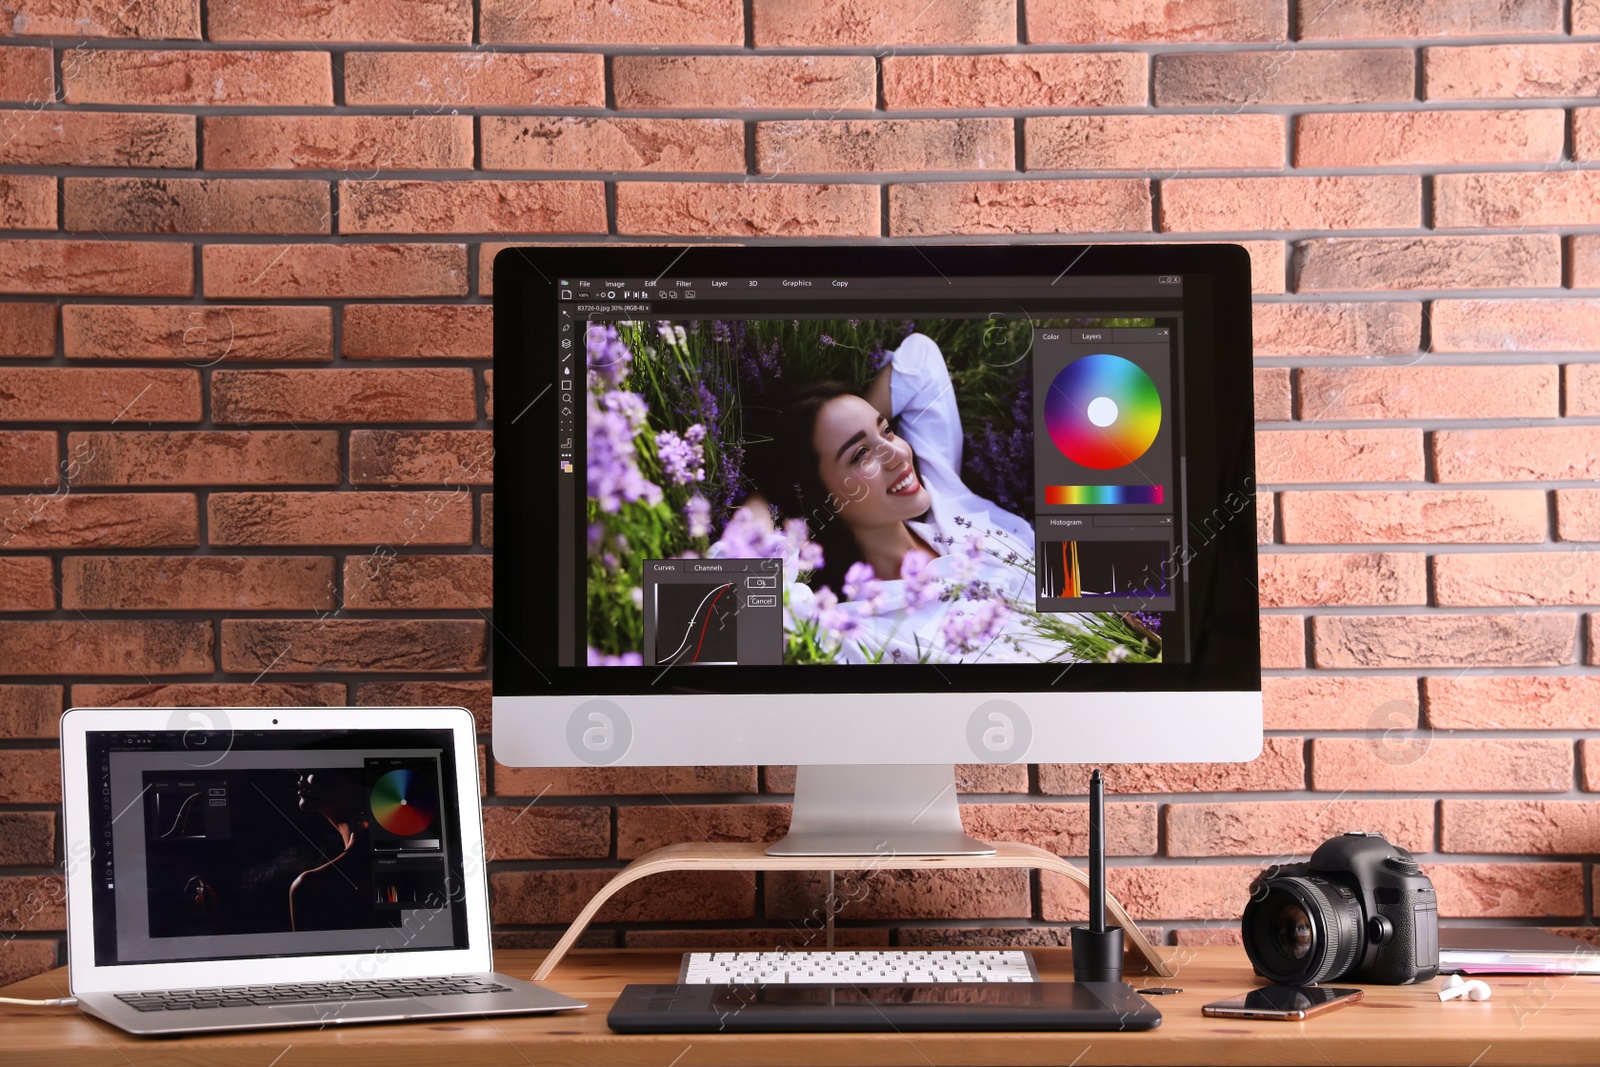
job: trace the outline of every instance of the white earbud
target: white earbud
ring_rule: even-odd
[[[1463,981],[1458,975],[1451,975],[1445,979],[1438,994],[1440,1001],[1464,998],[1477,1002],[1489,999],[1492,994],[1490,987],[1484,982],[1479,980]]]

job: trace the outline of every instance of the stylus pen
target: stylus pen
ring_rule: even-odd
[[[1090,930],[1097,934],[1106,932],[1105,911],[1104,795],[1104,786],[1101,771],[1097,768],[1092,771],[1089,786],[1090,815],[1089,836],[1089,878]]]

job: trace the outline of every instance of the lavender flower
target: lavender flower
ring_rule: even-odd
[[[627,391],[614,391],[601,394],[589,391],[587,401],[588,495],[599,503],[601,510],[614,513],[620,510],[622,504],[642,500],[652,505],[660,502],[662,495],[660,487],[644,478],[638,469],[634,439],[647,420],[648,411],[641,396]]]
[[[835,341],[829,334],[822,334],[819,338],[819,345],[823,347],[830,347],[835,345]]]
[[[842,587],[845,597],[849,600],[867,599],[879,586],[875,572],[871,565],[859,560],[849,567],[843,579]]]
[[[659,458],[668,481],[675,485],[685,485],[704,480],[704,450],[701,443],[705,435],[705,427],[698,423],[689,427],[681,438],[673,431],[662,431],[655,436]]]
[[[948,649],[961,654],[974,652],[986,646],[999,635],[1004,628],[1010,614],[1009,609],[999,600],[989,599],[980,601],[970,610],[951,610],[945,617],[941,626],[941,636]]]
[[[728,322],[723,320],[713,320],[712,325],[712,336],[715,341],[723,343],[730,343],[732,340],[732,331]]]
[[[684,510],[690,536],[696,538],[706,537],[711,531],[711,505],[701,494],[695,493],[685,505]]]
[[[643,666],[642,652],[624,652],[618,655],[610,655],[602,652],[591,646],[587,648],[587,666]]]
[[[621,341],[614,325],[590,325],[586,334],[587,363],[592,383],[618,388],[627,377],[632,359],[631,351]]]
[[[906,554],[902,561],[900,571],[904,584],[904,590],[908,608],[913,610],[939,598],[938,582],[929,572],[929,566],[932,560],[926,553],[920,550],[912,550]]]

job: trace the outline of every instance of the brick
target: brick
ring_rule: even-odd
[[[1261,867],[1250,864],[1237,865],[1113,867],[1107,869],[1107,892],[1122,904],[1136,920],[1173,919],[1205,919],[1226,920],[1236,926],[1249,897],[1249,886]],[[1044,876],[1040,878],[1040,916],[1048,921],[1080,921],[1086,916],[1084,888],[1061,877]]]
[[[474,417],[474,388],[470,369],[406,368],[400,369],[262,370],[215,371],[212,377],[212,418],[219,423],[306,422],[409,422],[472,421]]]
[[[1576,108],[1572,110],[1573,122],[1573,159],[1577,161],[1591,162],[1600,157],[1600,108]],[[1586,242],[1591,249],[1594,244],[1592,239]],[[1573,238],[1574,243],[1578,243],[1578,238]]]
[[[1421,553],[1272,553],[1259,555],[1259,597],[1263,608],[1335,605],[1427,605],[1428,598],[1425,556]]]
[[[310,170],[371,171],[368,177],[395,170],[470,169],[473,165],[474,139],[471,115],[217,115],[204,118],[204,167],[209,170],[306,169]]]
[[[59,472],[56,458],[57,436],[53,431],[0,430],[0,485],[33,488],[48,488],[59,484]]]
[[[1566,115],[1558,109],[1533,110],[1368,112],[1303,114],[1296,117],[1295,167],[1415,166],[1445,164],[1556,162],[1563,157]]]
[[[698,951],[739,949],[766,950],[816,948],[826,943],[822,929],[756,929],[744,930],[699,928],[687,930],[629,928],[620,932],[626,948]],[[834,946],[854,948],[889,948],[891,932],[897,939],[896,946],[904,946],[921,943],[907,940],[907,930],[903,926],[894,929],[844,926],[835,930]],[[973,946],[982,944],[978,932],[964,927],[960,932],[973,934]]]
[[[269,431],[77,432],[68,435],[68,455],[77,468],[72,477],[74,484],[97,485],[336,484],[341,480],[337,432],[314,430]]]
[[[0,803],[17,804],[59,804],[61,799],[60,753],[53,750],[7,750],[5,761],[0,761]],[[0,623],[0,628],[17,625],[30,625],[18,623]],[[4,634],[0,632],[0,641],[4,641]],[[5,912],[0,910],[0,916],[5,916]]]
[[[1475,864],[1429,864],[1426,872],[1435,884],[1440,918],[1469,918],[1579,916],[1585,912],[1582,865],[1577,863],[1516,863],[1494,862]]]
[[[1263,677],[1262,684],[1265,730],[1330,730],[1415,729],[1419,723],[1420,706],[1417,679],[1388,676],[1309,676]]]
[[[207,6],[207,37],[214,41],[262,41],[285,42],[310,41],[345,42],[471,43],[473,26],[473,7],[470,0],[343,0],[310,10],[277,0],[215,0]]]
[[[968,833],[982,840],[1028,843],[1063,857],[1088,857],[1089,825],[1087,806],[1077,802],[1055,803],[970,804],[961,806],[963,822]],[[1106,810],[1106,849],[1108,854],[1124,856],[1151,856],[1158,852],[1157,804],[1140,802],[1108,804]]]
[[[1257,303],[1252,307],[1254,350],[1256,356],[1357,355],[1398,355],[1416,353],[1421,345],[1422,304],[1415,302],[1329,303],[1279,303]]]
[[[326,610],[333,606],[333,561],[330,557],[298,556],[203,557],[149,556],[96,557],[68,556],[62,560],[62,608],[85,610],[156,610],[179,611],[204,610]]]
[[[457,53],[352,51],[344,56],[345,100],[351,106],[411,106],[435,115],[450,109],[469,107],[531,107],[553,109],[605,107],[604,56],[598,53],[507,53],[490,49]]]
[[[212,624],[208,621],[85,621],[51,620],[32,621],[0,620],[0,674],[31,673],[41,664],[48,663],[53,671],[68,675],[181,674],[212,672]]]
[[[210,539],[213,545],[339,545],[404,547],[413,544],[467,544],[471,534],[471,506],[468,494],[441,492],[294,492],[290,493],[212,493],[207,502]]]
[[[1031,915],[1029,873],[1019,869],[970,869],[938,871],[881,869],[837,873],[830,907],[826,877],[822,872],[773,871],[765,877],[766,918],[771,922],[811,924],[819,928],[830,912],[845,921],[893,919],[953,919],[1023,918]]]
[[[54,98],[53,54],[50,48],[10,46],[0,56],[0,100],[23,102],[41,106]]]
[[[617,859],[632,860],[656,848],[683,842],[708,844],[775,841],[787,831],[790,819],[790,806],[786,804],[674,804],[666,806],[620,806],[617,810]]]
[[[1267,493],[1258,493],[1256,498],[1257,508],[1257,534],[1258,544],[1272,544],[1276,518],[1276,505],[1274,493]]]
[[[492,485],[494,451],[492,434],[487,431],[386,431],[354,430],[350,438],[350,479],[357,484],[405,484]]]
[[[65,230],[128,233],[282,233],[329,234],[332,214],[327,182],[306,180],[137,178],[65,178],[63,184]]]
[[[62,495],[13,497],[1,504],[0,546],[13,549],[121,547],[187,547],[198,545],[198,518],[195,498],[187,493],[104,494],[71,492]]]
[[[58,721],[63,709],[63,686],[54,685],[0,684],[0,738],[49,738],[58,736]],[[50,798],[53,804],[60,798]]]
[[[1433,351],[1587,351],[1593,349],[1593,338],[1600,329],[1600,299],[1566,299],[1442,300],[1431,303],[1431,336]]]
[[[32,933],[65,930],[65,908],[66,890],[65,879],[59,874],[46,875],[0,876],[0,930],[10,937],[20,932]]]
[[[1282,116],[1262,114],[1198,114],[1045,116],[1025,120],[1027,170],[1143,170],[1180,171],[1206,169],[1281,169],[1286,157],[1286,128]]]
[[[48,812],[0,812],[0,866],[52,866],[55,861],[55,814]]]
[[[480,509],[480,544],[485,547],[494,547],[494,504],[493,493],[486,493],[481,496]]]
[[[624,888],[597,913],[597,923],[670,921],[690,914],[697,920],[752,919],[755,909],[755,880],[742,872],[672,872],[652,877]],[[547,869],[490,873],[491,911],[498,924],[570,923],[594,895],[612,878],[616,870],[591,868],[578,870]]]
[[[1600,614],[1592,614],[1586,615],[1586,623],[1588,651],[1586,658],[1586,663],[1591,666],[1600,665]]]
[[[47,358],[55,355],[56,339],[56,309],[53,303],[9,302],[5,304],[6,314],[0,318],[0,358]]]
[[[659,46],[742,46],[744,42],[743,8],[740,0],[686,0],[666,8],[636,0],[604,5],[530,4],[522,0],[482,0],[480,20],[480,41],[497,43],[624,44]]]
[[[56,939],[30,939],[15,937],[5,941],[0,950],[0,982],[8,984],[54,969],[58,966]]]
[[[915,183],[891,185],[889,192],[890,231],[896,236],[921,236],[947,234],[1074,233],[1148,232],[1152,226],[1148,180],[1136,178]]]
[[[221,663],[223,671],[254,673],[258,671],[295,672],[370,671],[405,672],[478,672],[486,669],[485,624],[482,620],[396,620],[325,618],[320,620],[265,619],[224,619],[221,624]]]
[[[1463,481],[1590,480],[1600,478],[1600,426],[1551,426],[1547,427],[1438,431],[1432,435],[1437,482]],[[1483,413],[1499,415],[1498,406],[1485,404]],[[1551,372],[1555,368],[1538,368]]]
[[[113,112],[82,112],[27,110],[0,110],[0,163],[47,166],[193,168],[196,157],[196,118],[190,115]]]
[[[1589,489],[1564,489],[1556,491],[1557,541],[1600,541],[1600,491]]]
[[[1280,495],[1279,512],[1286,543],[1442,543],[1504,543],[1545,541],[1547,525],[1545,494],[1532,490],[1391,491],[1285,492]]]
[[[1282,421],[1292,418],[1292,397],[1289,372],[1287,368],[1268,367],[1253,369],[1253,394],[1254,416],[1257,421]]]
[[[57,225],[55,179],[47,175],[20,175],[0,175],[0,228],[11,230],[55,229]]]
[[[611,816],[609,808],[538,805],[525,807],[488,805],[483,808],[486,855],[492,860],[606,859],[610,856]]]
[[[753,794],[758,790],[756,769],[750,766],[517,768],[496,762],[494,769],[494,796],[569,796],[592,797],[619,795],[690,795]]]
[[[275,707],[318,706],[337,707],[346,705],[345,686],[341,683],[286,683],[263,679],[253,683],[163,683],[74,685],[72,689],[73,705],[83,707]]]
[[[1242,947],[1242,932],[1238,924],[1229,925],[1208,924],[1200,927],[1186,929],[1180,928],[1173,930],[1174,944],[1183,947],[1212,945]]]
[[[1312,621],[1315,666],[1327,668],[1553,666],[1575,663],[1576,615],[1566,614],[1507,614],[1451,615],[1321,616]]]
[[[485,396],[484,414],[487,420],[492,422],[494,417],[494,373],[492,369],[484,370]]]
[[[363,610],[432,609],[487,609],[493,607],[492,558],[487,555],[465,556],[422,555],[395,557],[371,556],[346,558],[343,569],[344,607]]]
[[[1260,431],[1256,433],[1256,475],[1258,483],[1271,485],[1318,482],[1420,481],[1425,477],[1422,430],[1409,428],[1385,429],[1320,429]]]
[[[1301,801],[1198,803],[1168,804],[1165,809],[1166,855],[1186,857],[1221,856],[1268,856],[1279,862],[1306,857],[1327,839],[1356,828],[1379,832],[1392,843],[1416,852],[1432,852],[1434,823],[1433,800],[1424,799],[1384,800],[1317,800]]]
[[[1593,709],[1600,696],[1600,677],[1544,675],[1466,676],[1430,676],[1423,679],[1429,726],[1439,729],[1588,730],[1594,722]]]
[[[1590,35],[1600,34],[1600,5],[1594,0],[1573,0],[1571,7],[1572,32],[1575,34]]]
[[[1313,789],[1426,793],[1498,791],[1515,782],[1518,792],[1567,792],[1572,786],[1574,766],[1573,747],[1569,740],[1471,738],[1447,739],[1433,736],[1431,729],[1407,744],[1384,738],[1315,738],[1311,743],[1311,777]]]
[[[1299,17],[1297,21],[1300,39],[1317,40],[1342,38],[1468,36],[1511,34],[1558,34],[1563,31],[1561,0],[1515,0],[1489,5],[1463,0],[1357,0],[1331,5],[1324,0],[1296,0]]]
[[[1159,54],[1154,57],[1153,98],[1157,107],[1221,105],[1332,104],[1411,101],[1414,93],[1414,54],[1410,49],[1272,50]]]
[[[1306,666],[1305,651],[1305,619],[1298,615],[1272,615],[1260,617],[1261,645],[1261,667],[1268,669],[1299,669]]]
[[[307,297],[319,299],[339,298],[465,296],[467,288],[466,246],[460,244],[242,245],[206,245],[202,251],[206,296],[260,299]]]
[[[180,422],[200,419],[199,373],[192,370],[11,367],[0,369],[0,421],[15,422],[99,421],[116,422],[121,418],[151,422]]]
[[[1582,757],[1582,786],[1585,792],[1600,792],[1600,746],[1588,738],[1578,741]]]
[[[1286,41],[1288,26],[1286,5],[1265,0],[1193,0],[1178,6],[1147,0],[1116,4],[1088,4],[1064,0],[1036,0],[1027,6],[1027,32],[1029,44],[1058,43],[1222,41]]]
[[[606,228],[604,194],[602,183],[562,181],[461,181],[451,182],[378,180],[340,182],[340,232],[345,233],[604,233]]]
[[[51,561],[43,557],[0,557],[0,612],[48,611],[55,608],[55,589]]]
[[[877,97],[877,72],[872,56],[817,55],[740,55],[713,56],[673,55],[615,55],[611,60],[616,106],[624,111],[737,109],[829,111],[874,109]]]
[[[0,239],[0,293],[72,294],[146,296],[191,296],[194,290],[192,245],[180,243],[76,240]]]
[[[1159,229],[1168,232],[1219,230],[1242,231],[1378,229],[1421,227],[1421,179],[1407,175],[1353,175],[1313,177],[1183,178],[1162,180]]]
[[[466,305],[367,305],[352,304],[344,306],[341,355],[346,359],[491,359],[493,355],[493,307],[488,304]]]
[[[743,174],[746,167],[743,123],[726,119],[667,119],[513,116],[484,116],[482,120],[482,166],[489,170],[721,171]]]
[[[157,105],[188,106],[329,106],[333,104],[331,63],[328,53],[308,51],[159,50],[103,49],[65,55],[62,67],[66,103],[74,104]]]
[[[1441,555],[1432,557],[1432,571],[1436,602],[1442,606],[1505,606],[1574,605],[1595,603],[1600,591],[1600,553],[1575,551]]]
[[[1293,265],[1297,292],[1514,287],[1518,288],[1559,287],[1562,282],[1562,257],[1559,236],[1552,234],[1514,234],[1453,237],[1329,238],[1298,242],[1294,247]]]
[[[1567,238],[1568,260],[1566,284],[1573,288],[1591,288],[1600,287],[1600,239],[1594,236],[1575,236]]]
[[[1461,47],[1431,47],[1422,50],[1424,82],[1423,97],[1428,100],[1492,99],[1515,99],[1593,96],[1600,92],[1600,47],[1593,43],[1551,44],[1519,43],[1504,45],[1481,45]]]
[[[111,0],[16,0],[16,5],[0,11],[0,28],[16,35],[36,35],[81,38],[85,37],[196,39],[201,37],[198,0],[154,0],[148,3],[124,4]]]
[[[1589,416],[1600,415],[1600,363],[1568,364],[1563,368],[1565,401],[1563,413],[1568,416]]]
[[[550,930],[524,930],[491,931],[491,945],[496,950],[548,950],[554,946],[564,931]],[[589,928],[581,935],[571,947],[584,948],[614,949],[618,947],[624,931],[599,928]]]
[[[945,170],[1015,170],[1013,120],[1002,118],[961,118],[957,119],[852,119],[825,121],[789,120],[756,123],[755,137],[757,172],[768,174],[843,172]]]
[[[733,236],[770,234],[780,228],[785,236],[877,236],[880,229],[878,187],[864,184],[820,185],[790,183],[708,184],[673,182],[617,182],[616,187],[616,227],[620,234],[706,235]]]
[[[210,306],[153,306],[68,304],[62,308],[62,335],[67,359],[124,360],[181,360],[195,364],[265,360],[280,362],[328,362],[332,360],[332,312],[324,307]]]
[[[1472,227],[1513,227],[1589,225],[1600,207],[1600,171],[1546,169],[1535,173],[1505,172],[1482,174],[1440,174],[1433,177],[1434,227],[1439,228]]]
[[[1552,418],[1559,414],[1559,381],[1556,367],[1545,365],[1499,366],[1490,365],[1361,367],[1302,367],[1296,370],[1299,418],[1359,419]]]
[[[799,4],[776,0],[753,0],[751,9],[754,46],[760,48],[908,45],[1016,45],[1017,0],[988,0],[951,7],[940,4],[929,7],[917,0],[812,0]]]
[[[483,734],[490,733],[492,714],[492,684],[486,681],[420,681],[363,683],[355,687],[354,703],[359,706],[399,707],[418,706],[464,707],[473,714],[477,732]]]
[[[1300,737],[1265,737],[1262,753],[1253,761],[1234,763],[1169,763],[1119,764],[1104,770],[1105,789],[1111,794],[1212,793],[1297,790],[1305,789],[1304,743]],[[1079,764],[1039,764],[1039,791],[1044,794],[1086,795],[1091,767]]]
[[[1143,106],[1147,101],[1148,59],[1136,52],[1056,53],[1012,53],[945,55],[888,55],[882,59],[884,107],[889,109],[1071,108]]]
[[[1532,800],[1445,799],[1440,806],[1441,851],[1457,853],[1541,855],[1548,854],[1586,854],[1600,830],[1600,803],[1576,801]]]

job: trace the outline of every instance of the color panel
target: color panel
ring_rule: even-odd
[[[1085,467],[1103,471],[1125,466],[1139,459],[1153,443],[1161,425],[1162,409],[1159,394],[1152,380],[1141,368],[1125,358],[1108,354],[1093,354],[1076,359],[1056,375],[1045,398],[1045,422],[1052,441],[1065,457]]]
[[[1051,505],[1160,504],[1164,504],[1164,487],[1160,485],[1145,485],[1067,486],[1053,485],[1045,487],[1045,504]]]
[[[396,769],[381,776],[371,790],[371,807],[375,819],[383,829],[397,836],[411,836],[421,832],[431,826],[437,813],[437,799],[430,785],[422,775],[407,769]]]

